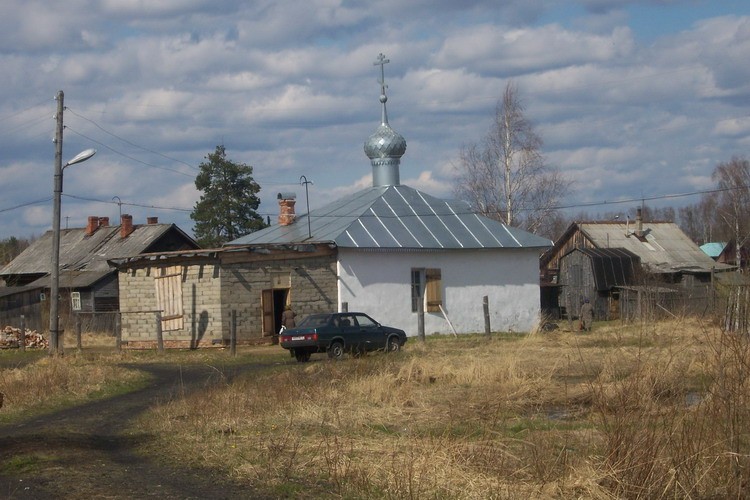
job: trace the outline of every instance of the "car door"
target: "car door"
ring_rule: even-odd
[[[384,348],[386,340],[385,336],[380,325],[371,318],[365,314],[356,314],[355,317],[357,322],[359,334],[362,339],[363,346],[366,350],[370,351]]]
[[[361,348],[362,342],[362,338],[356,321],[353,315],[349,314],[342,314],[337,317],[338,323],[338,330],[345,340],[347,350],[348,349],[357,349]]]

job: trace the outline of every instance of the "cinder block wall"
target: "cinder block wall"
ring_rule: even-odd
[[[210,345],[214,339],[222,339],[221,294],[218,263],[198,263],[182,266],[183,274],[181,281],[184,318],[183,329],[163,331],[164,346],[183,347],[197,347]],[[154,312],[157,308],[155,277],[160,275],[160,268],[176,265],[172,263],[130,269],[119,272],[120,308],[122,320],[122,340],[130,347],[152,347],[156,342],[156,317]]]
[[[273,273],[289,273],[291,301],[295,311],[300,318],[312,313],[321,312],[335,312],[337,305],[337,280],[335,255],[300,259],[283,259],[241,263],[223,264],[221,270],[222,313],[224,324],[229,325],[231,321],[231,310],[237,310],[237,331],[238,341],[256,341],[263,338],[261,299],[262,291],[274,287],[272,280]]]

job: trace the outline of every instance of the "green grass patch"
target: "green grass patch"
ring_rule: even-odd
[[[0,463],[0,473],[17,475],[15,474],[26,474],[35,472],[44,468],[46,464],[54,460],[54,458],[46,455],[34,454],[27,454],[25,455],[16,455],[3,462]]]

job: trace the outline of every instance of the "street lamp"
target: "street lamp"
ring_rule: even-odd
[[[51,268],[50,299],[50,341],[49,346],[50,354],[56,354],[62,351],[62,344],[59,340],[59,272],[61,207],[61,198],[63,182],[63,170],[68,166],[86,161],[97,152],[93,149],[88,149],[80,153],[64,165],[62,165],[63,112],[64,108],[63,102],[64,94],[60,90],[57,96],[57,113],[56,117],[57,123],[55,142],[56,146],[55,159],[53,209],[53,242]]]

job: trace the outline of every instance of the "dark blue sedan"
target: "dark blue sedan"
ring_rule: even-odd
[[[314,314],[307,317],[295,328],[287,329],[280,334],[280,346],[289,350],[291,355],[301,362],[305,362],[309,360],[312,353],[327,352],[329,357],[333,359],[341,359],[347,351],[353,355],[358,356],[370,351],[381,350],[388,352],[399,351],[407,339],[405,332],[399,329],[381,325],[366,314],[358,312]]]

